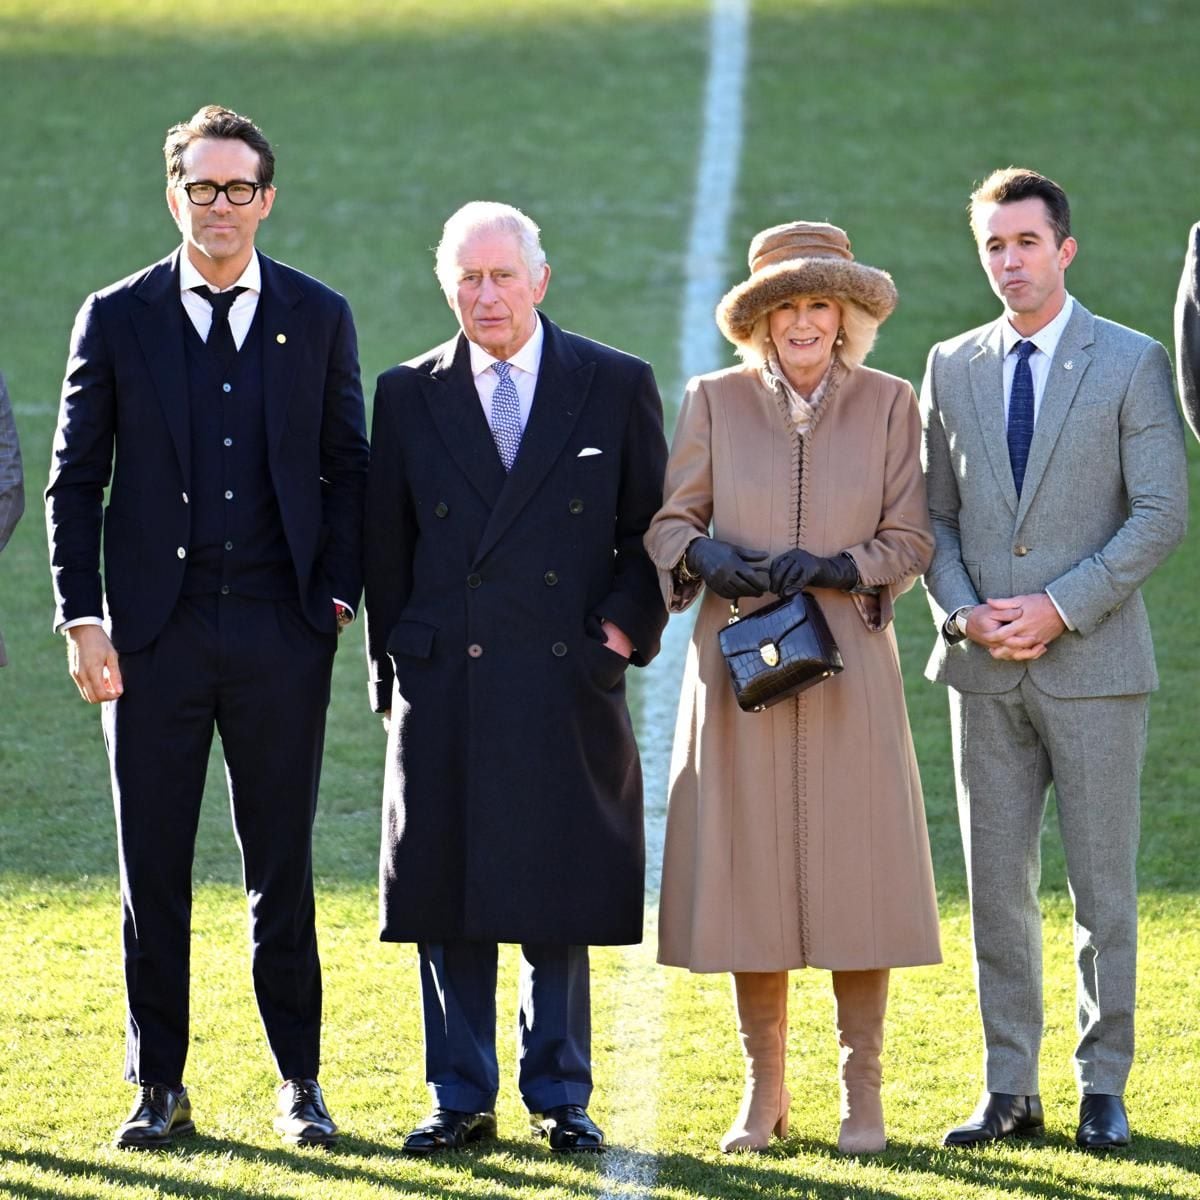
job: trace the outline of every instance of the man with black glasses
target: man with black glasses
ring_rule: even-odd
[[[255,234],[275,203],[274,154],[251,120],[211,105],[167,133],[167,205],[183,237],[171,256],[87,298],[74,324],[46,497],[57,628],[66,635],[70,672],[84,700],[100,704],[117,817],[128,1016],[125,1076],[140,1091],[113,1144],[129,1150],[163,1146],[195,1129],[183,1079],[188,1040],[191,862],[213,731],[220,735],[250,911],[253,989],[280,1078],[275,1128],[289,1142],[329,1145],[337,1135],[318,1084],[321,970],[315,937],[311,845],[334,649],[359,600],[361,523],[368,450],[354,326],[347,302],[326,286],[255,251]]]

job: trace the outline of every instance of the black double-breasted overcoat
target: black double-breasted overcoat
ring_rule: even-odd
[[[471,375],[468,343],[463,336],[379,377],[375,400],[366,526],[366,615],[371,700],[376,711],[391,710],[381,850],[381,937],[393,941],[477,940],[622,945],[641,940],[644,861],[641,772],[625,694],[625,660],[603,644],[599,620],[611,620],[633,640],[635,665],[644,665],[656,654],[667,613],[641,539],[660,500],[666,453],[660,398],[648,363],[558,328],[541,316],[546,336],[532,408],[514,468],[504,472]]]

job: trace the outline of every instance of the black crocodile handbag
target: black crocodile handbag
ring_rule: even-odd
[[[819,605],[811,593],[801,592],[777,601],[742,618],[736,601],[731,605],[732,615],[728,624],[717,632],[720,650],[728,665],[737,702],[743,711],[759,712],[844,670],[842,657]]]

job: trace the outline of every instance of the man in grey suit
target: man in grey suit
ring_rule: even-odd
[[[4,549],[24,510],[24,497],[22,463],[17,433],[4,377],[0,373],[0,552]],[[0,667],[8,663],[2,634],[0,634]]]
[[[1033,171],[1011,168],[993,173],[971,197],[971,221],[982,263],[1005,310],[998,320],[932,348],[922,388],[927,483],[936,547],[926,583],[939,634],[926,676],[949,685],[960,822],[968,875],[979,999],[984,1031],[986,1091],[971,1118],[945,1135],[945,1145],[964,1146],[1043,1131],[1037,1076],[1042,1022],[1039,836],[1049,785],[1053,785],[1074,907],[1079,1039],[1073,1061],[1082,1098],[1076,1142],[1089,1150],[1128,1144],[1130,1133],[1122,1096],[1132,1059],[1137,924],[1135,864],[1139,822],[1139,786],[1150,692],[1158,685],[1149,625],[1139,586],[1184,537],[1187,509],[1185,452],[1166,351],[1146,336],[1092,315],[1065,292],[1065,274],[1076,253],[1067,197],[1055,182]]]
[[[1185,417],[1193,432],[1200,438],[1200,222],[1190,230],[1184,265],[1179,284],[1175,310],[1176,367],[1178,374],[1180,397]]]

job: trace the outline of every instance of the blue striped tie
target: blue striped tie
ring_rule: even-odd
[[[497,360],[491,367],[499,378],[492,396],[490,425],[499,455],[507,472],[511,470],[519,448],[522,434],[520,419],[520,406],[517,391],[511,376],[511,365],[507,362]]]
[[[1007,428],[1007,441],[1013,478],[1018,498],[1021,493],[1034,426],[1034,389],[1029,357],[1036,348],[1033,342],[1028,340],[1017,342],[1015,349],[1018,356],[1011,387]]]

